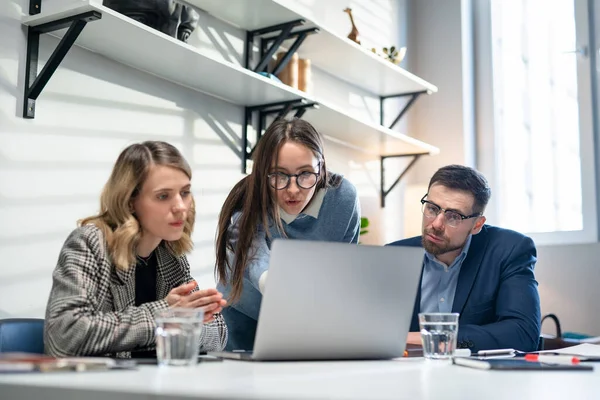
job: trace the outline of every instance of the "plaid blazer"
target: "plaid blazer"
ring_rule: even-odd
[[[189,265],[185,256],[175,257],[162,242],[157,248],[157,300],[135,307],[135,267],[130,268],[126,271],[118,269],[111,262],[101,230],[93,225],[86,225],[73,231],[67,239],[60,253],[57,265],[53,273],[53,283],[46,310],[44,334],[45,352],[54,356],[79,356],[106,355],[129,358],[132,350],[149,350],[155,348],[154,330],[155,326],[154,313],[169,308],[165,298],[170,290],[192,280]],[[227,340],[227,329],[222,315],[216,313],[214,321],[204,327],[199,351],[218,351],[223,349]]]

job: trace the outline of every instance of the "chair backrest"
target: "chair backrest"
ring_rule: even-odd
[[[23,352],[40,354],[44,353],[43,331],[44,327],[44,319],[26,318],[12,318],[10,319],[0,319],[0,353],[7,352]]]

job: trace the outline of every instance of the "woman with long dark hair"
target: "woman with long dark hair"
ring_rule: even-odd
[[[273,240],[279,238],[332,241],[357,243],[360,229],[360,207],[355,187],[342,176],[328,171],[324,154],[322,137],[310,123],[300,119],[288,120],[279,119],[272,123],[258,143],[253,154],[253,171],[234,186],[226,200],[220,214],[216,245],[216,273],[218,277],[217,289],[223,293],[230,305],[222,310],[229,332],[228,350],[252,350],[262,293],[267,282],[267,272],[269,265],[270,246]]]

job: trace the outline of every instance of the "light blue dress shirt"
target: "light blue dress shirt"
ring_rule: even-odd
[[[458,256],[449,267],[439,261],[430,252],[425,252],[423,274],[421,284],[421,293],[420,312],[452,312],[452,308],[456,290],[459,275],[462,264],[468,252],[470,245],[472,236],[470,234],[459,256]]]

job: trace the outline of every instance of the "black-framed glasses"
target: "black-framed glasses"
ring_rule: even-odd
[[[295,177],[297,186],[303,189],[310,189],[317,184],[320,172],[313,172],[305,171],[298,174],[289,174],[281,172],[275,172],[267,175],[270,186],[277,190],[282,190],[287,188],[290,184],[292,177]]]
[[[435,218],[442,212],[444,212],[444,216],[445,222],[448,226],[453,227],[457,227],[463,220],[477,217],[481,216],[481,213],[475,213],[471,215],[466,216],[456,211],[444,209],[432,202],[425,200],[426,193],[420,201],[422,205],[422,209],[423,215],[427,218],[431,219]]]

